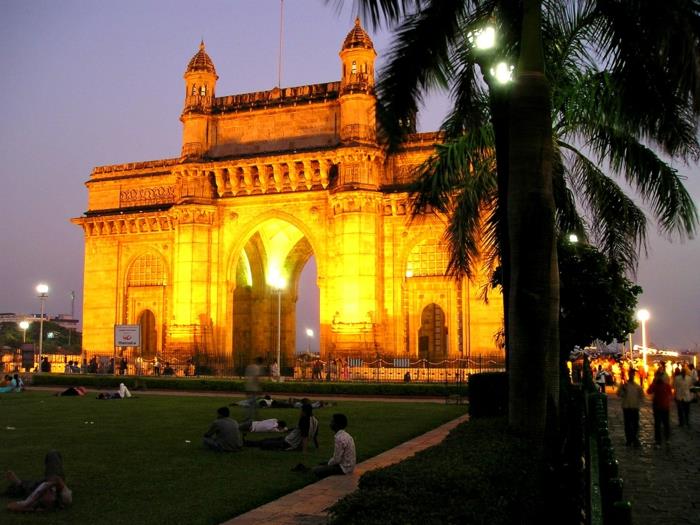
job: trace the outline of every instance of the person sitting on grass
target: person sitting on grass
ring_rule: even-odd
[[[313,440],[314,444],[318,449],[318,421],[313,415],[313,410],[310,404],[304,404],[301,408],[301,413],[297,427],[291,430],[288,435],[274,438],[270,438],[258,441],[246,441],[246,446],[258,446],[263,449],[268,450],[281,450],[292,451],[301,450],[305,453],[309,439]]]
[[[14,391],[14,386],[12,382],[12,377],[9,375],[5,375],[3,380],[1,381],[0,382],[0,393],[9,393]]]
[[[240,450],[243,444],[238,424],[234,419],[230,418],[230,412],[228,407],[220,407],[217,411],[217,419],[213,422],[208,431],[204,434],[203,441],[204,446],[218,452],[230,452]]]
[[[266,432],[285,432],[287,429],[285,421],[272,418],[259,421],[248,420],[240,424],[239,428],[241,432],[263,433]]]
[[[16,512],[27,512],[57,509],[62,508],[72,503],[72,491],[66,486],[62,458],[58,451],[53,450],[45,455],[45,471],[44,478],[38,481],[22,480],[13,471],[7,471],[6,476],[10,484],[4,494],[8,496],[25,498],[23,500],[11,502],[6,506],[8,510]]]
[[[353,472],[356,464],[356,452],[354,440],[350,434],[345,431],[348,423],[347,417],[343,414],[337,413],[332,416],[330,427],[335,434],[334,441],[334,451],[333,456],[326,464],[313,467],[312,472],[319,478],[324,478],[333,475],[338,475],[349,474]]]

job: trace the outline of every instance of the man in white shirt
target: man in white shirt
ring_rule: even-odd
[[[324,478],[331,475],[340,475],[353,473],[356,463],[356,453],[354,440],[345,430],[348,424],[347,417],[343,414],[333,414],[330,428],[335,432],[334,445],[334,452],[333,456],[326,465],[318,466],[313,468],[313,473],[319,478]]]

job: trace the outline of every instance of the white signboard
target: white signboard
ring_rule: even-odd
[[[115,325],[115,346],[120,347],[140,347],[140,325]]]

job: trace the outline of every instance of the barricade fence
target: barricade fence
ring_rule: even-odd
[[[285,381],[320,381],[453,383],[465,381],[471,373],[505,371],[505,361],[503,353],[473,355],[469,358],[432,361],[427,359],[395,358],[380,357],[374,360],[367,360],[360,357],[347,357],[323,360],[310,358],[306,355],[299,357],[291,364],[283,362],[282,373]],[[248,362],[239,357],[199,355],[187,358],[165,355],[143,359],[136,351],[126,351],[108,355],[104,353],[62,354],[47,354],[51,373],[80,373],[143,376],[202,376],[243,377]],[[3,364],[6,373],[20,371],[21,362],[15,360]],[[275,356],[266,356],[262,374],[269,375],[269,367]],[[36,359],[35,368],[39,364]]]
[[[505,361],[502,354],[476,356],[472,358],[445,360],[432,362],[426,359],[412,360],[408,358],[380,359],[365,361],[360,358],[353,358],[325,361],[298,360],[294,368],[293,380],[302,381],[409,382],[433,382],[452,383],[465,381],[471,373],[505,371]]]

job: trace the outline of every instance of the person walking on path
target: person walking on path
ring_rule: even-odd
[[[626,446],[640,447],[639,434],[639,413],[644,394],[641,386],[635,382],[635,369],[629,368],[629,380],[618,388],[617,394],[620,398],[622,407],[626,442]]]
[[[692,400],[692,393],[690,389],[693,386],[691,377],[686,366],[683,366],[679,373],[674,376],[674,383],[675,399],[677,406],[679,426],[681,427],[685,426],[690,427],[690,404]]]
[[[257,397],[261,389],[259,379],[261,372],[261,366],[264,360],[260,357],[256,357],[254,361],[247,366],[245,372],[245,389],[248,400],[248,415],[247,419],[255,420],[257,416]]]
[[[663,367],[663,362],[656,373],[653,381],[646,392],[653,396],[652,402],[654,421],[654,426],[655,448],[660,448],[664,441],[667,447],[669,446],[670,434],[670,405],[672,397],[672,391],[668,377],[665,373]]]
[[[242,448],[243,444],[238,424],[236,421],[229,417],[230,413],[228,407],[220,407],[217,411],[217,418],[212,424],[208,431],[204,434],[203,443],[206,447],[214,450],[218,452],[227,452],[236,451]]]
[[[607,373],[602,367],[602,365],[598,365],[597,372],[595,378],[595,382],[598,388],[601,393],[605,393],[606,381],[607,377]]]

